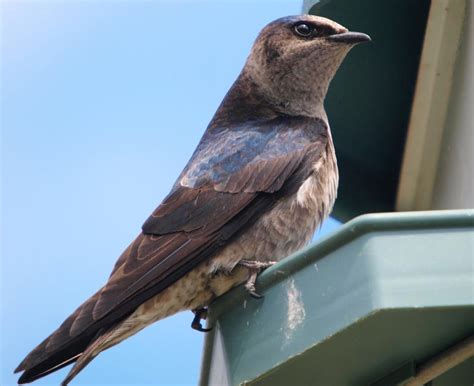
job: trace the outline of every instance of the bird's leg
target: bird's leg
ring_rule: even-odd
[[[255,286],[257,276],[260,272],[276,263],[275,261],[264,262],[247,260],[244,259],[239,261],[238,265],[245,267],[249,270],[249,276],[245,284],[245,288],[252,297],[256,299],[260,299],[264,297],[257,293]]]
[[[208,309],[207,307],[203,307],[192,311],[196,314],[195,315],[194,318],[191,324],[191,327],[196,330],[202,332],[208,332],[212,330],[212,328],[203,328],[201,322],[201,320],[205,320],[207,316]]]

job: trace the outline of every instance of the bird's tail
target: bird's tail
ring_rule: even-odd
[[[90,339],[87,339],[75,345],[71,345],[62,350],[60,350],[43,360],[36,363],[32,366],[28,366],[28,362],[23,361],[15,370],[16,373],[23,371],[23,372],[18,381],[19,384],[23,384],[32,382],[64,367],[76,361],[81,356],[83,349],[85,349]],[[44,341],[39,347],[40,349],[46,345]]]
[[[72,314],[62,323],[60,327],[29,353],[15,370],[15,373],[23,372],[18,381],[19,384],[29,383],[58,370],[78,360],[89,346],[102,336],[108,330],[103,326],[91,324],[90,328],[83,332],[75,336],[71,334],[72,327],[77,318],[82,315],[87,316],[93,313],[87,311],[93,308],[100,291],[85,302]]]
[[[111,342],[111,336],[114,334],[115,328],[113,328],[101,335],[90,344],[82,354],[80,354],[71,370],[61,384],[61,386],[67,386],[72,379],[81,371],[102,351],[103,351],[115,344]]]

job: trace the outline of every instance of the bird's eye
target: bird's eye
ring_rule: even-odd
[[[314,27],[305,23],[300,23],[302,24],[297,24],[294,28],[295,32],[300,36],[304,37],[308,37],[311,36],[314,30]]]

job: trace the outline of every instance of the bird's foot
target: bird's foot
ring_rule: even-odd
[[[212,330],[212,328],[203,328],[201,322],[201,320],[205,320],[207,317],[208,309],[207,307],[203,307],[192,311],[196,314],[195,315],[194,318],[191,324],[191,327],[196,330],[202,332],[208,332]]]
[[[260,299],[264,296],[259,294],[256,291],[255,285],[257,277],[257,275],[265,269],[272,266],[277,262],[273,261],[265,262],[258,261],[244,260],[240,260],[238,265],[245,267],[249,270],[249,276],[244,286],[247,291],[249,295],[256,299]]]

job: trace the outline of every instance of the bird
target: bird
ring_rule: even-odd
[[[351,31],[330,19],[311,15],[297,15],[280,18],[266,25],[258,35],[242,70],[220,104],[190,159],[168,194],[144,223],[137,237],[120,256],[104,286],[81,305],[49,336],[26,356],[14,372],[22,372],[18,384],[32,382],[70,364],[75,364],[61,385],[66,386],[95,356],[153,323],[181,311],[190,310],[195,314],[190,326],[201,331],[209,331],[200,324],[206,316],[208,306],[217,298],[236,286],[243,285],[251,297],[262,298],[256,290],[256,279],[260,272],[308,244],[317,228],[331,212],[337,194],[338,172],[335,150],[324,105],[324,100],[330,83],[347,53],[357,44],[371,40],[367,34]]]

